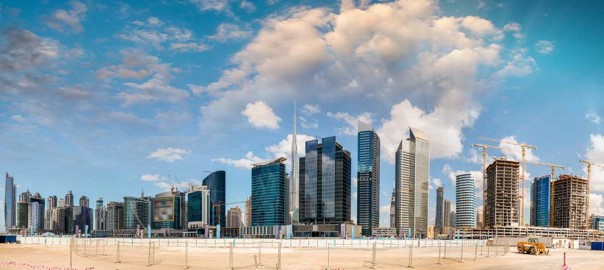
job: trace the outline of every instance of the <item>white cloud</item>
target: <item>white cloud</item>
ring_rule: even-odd
[[[338,132],[344,135],[348,135],[355,136],[358,132],[358,122],[360,121],[367,124],[371,126],[373,122],[371,113],[365,112],[362,113],[357,116],[353,116],[347,113],[342,112],[332,113],[327,111],[327,116],[331,118],[341,120],[347,123],[348,127],[338,128]]]
[[[504,68],[499,71],[496,75],[501,77],[510,76],[525,76],[531,74],[536,67],[536,61],[531,57],[526,55],[526,49],[516,49],[511,53],[512,57],[510,61],[506,64]]]
[[[523,144],[523,142],[518,142],[514,136],[508,136],[500,139],[499,147],[503,155],[514,160],[518,161],[522,161],[522,147],[518,144]],[[535,162],[539,161],[539,157],[535,156],[533,149],[526,148],[525,159],[528,162]]]
[[[83,31],[82,21],[84,20],[87,9],[85,4],[75,0],[70,2],[71,9],[67,10],[63,9],[59,9],[54,12],[50,17],[46,19],[46,25],[56,30],[63,31],[65,27],[69,27],[71,31],[77,33]]]
[[[276,115],[273,111],[272,108],[262,101],[255,101],[257,102],[247,104],[246,108],[240,113],[247,117],[249,123],[253,125],[254,127],[259,128],[278,129],[281,118]]]
[[[255,156],[253,152],[251,151],[247,153],[246,153],[245,157],[241,159],[235,160],[237,159],[223,158],[218,158],[212,159],[213,162],[217,162],[229,165],[234,167],[239,168],[250,170],[253,166],[254,163],[257,163],[266,160],[256,156]]]
[[[436,187],[441,187],[443,186],[442,182],[440,178],[434,178],[433,177],[432,182],[435,188]]]
[[[543,54],[551,54],[554,50],[554,43],[551,41],[544,40],[540,40],[535,44],[535,48],[538,53]]]
[[[204,11],[213,10],[217,11],[221,11],[228,10],[229,6],[229,0],[190,0],[191,3],[198,7],[199,10]]]
[[[517,39],[521,39],[525,37],[523,33],[521,32],[521,28],[522,28],[520,24],[516,22],[509,22],[509,23],[505,25],[503,29],[505,32],[509,32]]]
[[[312,115],[317,114],[321,112],[321,109],[319,105],[317,104],[304,104],[302,109],[302,113],[309,116]]]
[[[288,167],[292,166],[291,165],[291,147],[293,139],[292,134],[288,134],[285,138],[278,143],[273,145],[271,145],[265,148],[265,151],[270,154],[272,158],[284,157],[288,159],[285,162]],[[316,139],[312,136],[301,134],[296,134],[297,148],[297,153],[298,157],[305,156],[305,142]]]
[[[149,17],[145,22],[135,21],[128,25],[123,33],[119,34],[118,37],[122,39],[134,42],[141,46],[149,46],[158,50],[162,50],[167,48],[179,52],[200,52],[208,50],[210,47],[196,38],[191,30],[184,28],[180,28],[164,22],[156,17]]]
[[[249,29],[245,29],[235,24],[227,23],[222,23],[217,27],[216,34],[208,37],[209,39],[216,40],[221,42],[225,42],[233,40],[240,40],[249,38],[252,34],[252,31]]]
[[[144,181],[153,182],[158,181],[162,179],[160,175],[156,174],[145,174],[141,176],[140,179]]]
[[[380,219],[379,223],[380,227],[389,227],[390,223],[390,206],[389,204],[387,205],[381,205],[379,209],[380,214],[379,215]]]
[[[486,87],[498,71],[503,76],[530,74],[536,65],[521,52],[514,58],[518,53],[499,55],[503,48],[502,37],[503,30],[495,27],[491,21],[476,16],[458,17],[440,17],[438,2],[427,0],[402,0],[388,3],[365,4],[362,8],[349,7],[338,12],[325,8],[296,8],[283,15],[269,17],[249,44],[232,57],[233,67],[223,71],[223,77],[205,87],[217,92],[216,99],[200,108],[202,129],[215,130],[233,129],[237,119],[232,114],[233,108],[242,108],[254,100],[261,99],[274,104],[285,103],[297,98],[300,93],[319,98],[315,102],[337,108],[353,108],[363,106],[369,111],[376,111],[391,107],[391,112],[418,112],[414,119],[394,113],[382,122],[387,128],[381,128],[387,136],[384,147],[388,160],[393,160],[394,153],[409,124],[429,120],[431,124],[438,124],[439,128],[424,127],[434,143],[445,148],[433,147],[434,157],[457,157],[463,148],[461,142],[463,128],[471,127],[482,109],[474,98],[493,87]]]
[[[300,116],[299,118],[301,122],[300,123],[301,127],[307,129],[317,129],[318,127],[318,120],[313,118],[308,118]]]
[[[173,181],[169,176],[162,176],[158,174],[144,174],[139,178],[143,181],[152,183],[155,186],[162,190],[167,191],[171,190],[173,188],[183,191],[187,189],[189,183],[199,184],[199,181],[194,179],[190,179],[187,181],[182,182],[177,180]]]
[[[482,158],[481,153],[480,153],[476,150],[474,148],[470,148],[468,152],[469,152],[469,157],[467,157],[466,156],[465,161],[468,162],[475,164],[482,164]]]
[[[594,112],[590,112],[585,115],[585,119],[595,124],[600,124],[601,120],[601,118],[598,113]]]
[[[150,154],[147,158],[161,160],[169,163],[173,163],[174,161],[183,160],[184,160],[184,157],[182,157],[191,153],[191,151],[187,149],[175,148],[160,148],[162,149],[158,149]]]
[[[477,6],[478,9],[484,9],[488,7],[488,4],[484,1],[481,0],[481,2],[480,0]]]
[[[604,215],[604,198],[602,194],[590,193],[590,202],[589,206],[590,210],[590,216],[591,214],[598,215]]]
[[[242,9],[246,10],[249,14],[249,12],[254,12],[256,9],[255,5],[251,2],[246,0],[242,0],[240,3],[239,7]]]
[[[585,155],[586,159],[590,160],[599,164],[603,164],[601,163],[604,162],[604,135],[598,134],[590,134],[590,145]],[[590,185],[590,190],[594,192],[604,192],[604,167],[597,166],[593,165],[595,166],[591,166]],[[583,170],[586,176],[587,174],[587,166],[584,166]]]

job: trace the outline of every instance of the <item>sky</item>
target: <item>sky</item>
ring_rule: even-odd
[[[434,221],[436,186],[445,186],[445,198],[455,202],[454,175],[469,171],[476,179],[478,208],[482,205],[480,151],[471,147],[475,142],[500,146],[501,150],[489,149],[487,156],[520,159],[520,147],[505,142],[527,143],[538,147],[526,155],[528,161],[559,164],[568,167],[562,172],[586,177],[586,170],[580,158],[604,163],[603,92],[604,69],[602,1],[439,1],[421,0],[379,1],[187,0],[173,1],[9,1],[0,1],[0,171],[14,175],[18,194],[27,190],[62,197],[71,189],[77,199],[84,194],[93,200],[102,196],[107,203],[144,192],[153,196],[175,185],[183,189],[188,182],[199,183],[210,171],[226,170],[227,202],[243,202],[251,193],[251,163],[283,156],[289,159],[294,102],[297,106],[298,154],[304,156],[304,142],[317,137],[337,136],[337,140],[353,155],[352,173],[356,175],[358,119],[370,123],[381,138],[380,224],[387,227],[390,198],[394,182],[394,155],[399,142],[407,137],[409,126],[425,131],[431,142],[430,223]],[[604,214],[604,169],[596,166],[592,170],[590,212]],[[529,179],[551,173],[548,166],[527,165],[525,222],[529,222]],[[353,219],[356,219],[356,177],[353,177]]]

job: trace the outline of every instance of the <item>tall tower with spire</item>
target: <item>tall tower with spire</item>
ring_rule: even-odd
[[[293,122],[293,126],[291,156],[290,192],[290,219],[292,224],[296,224],[299,223],[299,195],[298,188],[299,190],[298,163],[297,152],[296,129],[296,101],[294,104]]]

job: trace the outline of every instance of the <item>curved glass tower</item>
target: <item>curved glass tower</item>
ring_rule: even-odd
[[[226,210],[225,206],[226,200],[225,183],[226,175],[225,171],[220,170],[212,173],[205,178],[202,183],[205,187],[206,185],[210,191],[210,219],[209,224],[213,226],[219,224],[222,226],[226,226]]]
[[[475,227],[476,222],[475,217],[475,183],[470,174],[461,174],[456,176],[456,226],[460,228],[470,228]]]

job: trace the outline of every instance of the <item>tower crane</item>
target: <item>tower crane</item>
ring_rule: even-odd
[[[591,178],[591,165],[596,166],[604,168],[604,164],[594,162],[590,160],[580,160],[580,163],[583,163],[587,164],[587,183],[588,181],[587,188],[587,193],[586,212],[586,221],[587,225],[586,229],[590,228],[589,227],[589,202]]]
[[[512,142],[508,141],[503,141],[503,143],[505,143],[520,146],[522,151],[521,153],[522,155],[522,167],[521,184],[522,182],[521,196],[522,200],[521,201],[521,209],[522,209],[520,217],[521,217],[521,221],[520,224],[524,225],[524,205],[525,197],[524,199],[525,187],[525,181],[526,163],[525,159],[526,153],[526,149],[530,149],[537,150],[537,147],[535,146],[523,143]],[[484,140],[497,142],[501,142],[501,140],[494,139],[490,138],[480,137],[479,138]]]
[[[484,221],[486,218],[485,212],[486,206],[487,197],[486,192],[486,165],[487,153],[487,149],[491,148],[494,149],[499,149],[499,147],[490,145],[482,144],[472,144],[472,147],[482,148],[482,167],[483,185],[482,189],[483,193],[483,211],[482,209],[483,217],[483,227],[484,225]]]
[[[559,165],[547,163],[537,162],[527,162],[530,164],[536,165],[547,166],[551,167],[551,181],[554,181],[556,167],[564,170],[566,169],[566,166]],[[554,226],[553,225],[554,216],[553,216],[555,204],[554,206],[553,201],[553,191],[550,191],[551,195],[552,194],[550,199],[552,202],[550,212],[550,226]]]

